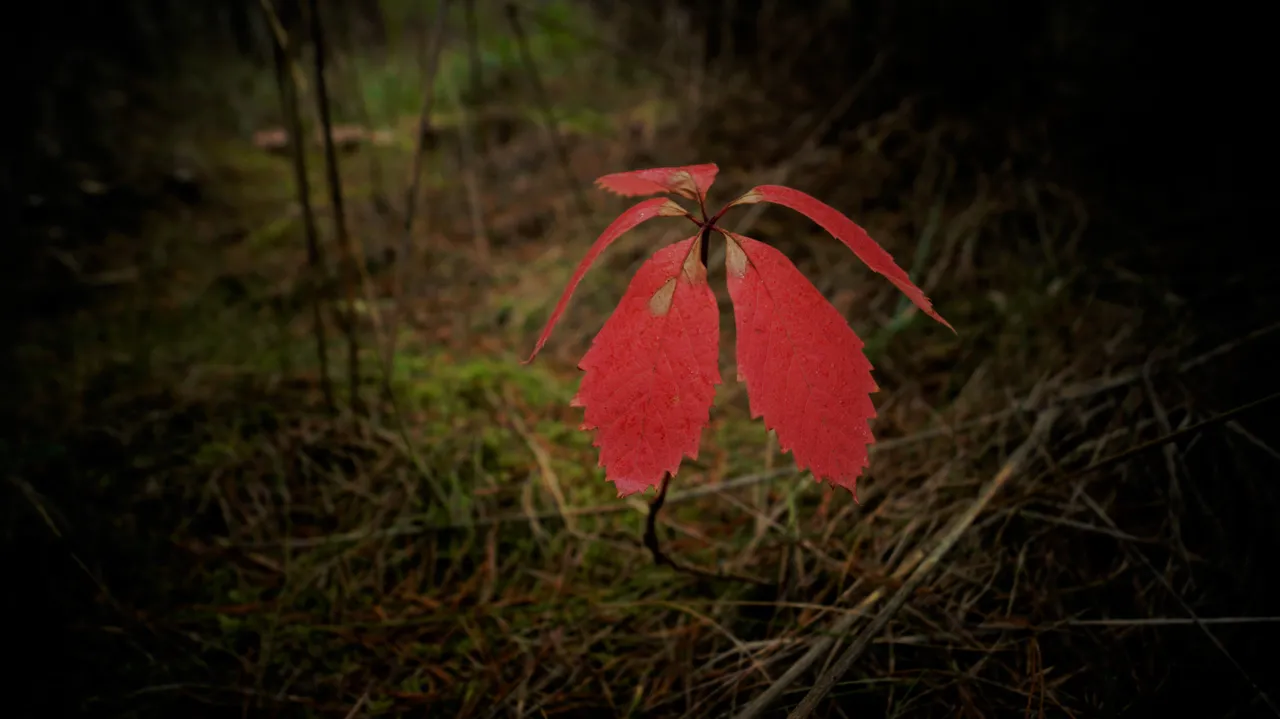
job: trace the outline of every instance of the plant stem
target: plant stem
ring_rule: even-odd
[[[671,477],[670,473],[664,473],[657,496],[650,502],[643,539],[643,544],[650,552],[653,557],[655,564],[668,566],[678,571],[706,579],[740,581],[772,588],[772,584],[749,576],[727,573],[712,572],[678,562],[666,554],[660,547],[656,528],[657,516],[664,505]]]
[[[354,272],[356,259],[346,224],[341,183],[333,137],[325,70],[325,47],[323,29],[317,0],[310,0],[309,9],[316,80],[317,103],[322,127],[327,176],[336,234],[343,258],[341,275],[346,301],[343,324],[348,350],[348,365],[350,400],[352,410],[356,411],[360,401],[359,347],[356,332],[356,302],[354,282]]]
[[[332,413],[336,408],[329,370],[326,330],[320,305],[319,289],[323,284],[324,262],[319,243],[314,213],[311,203],[303,140],[303,127],[298,106],[298,90],[289,56],[286,37],[269,1],[262,4],[269,26],[275,31],[270,33],[283,114],[288,127],[288,138],[293,161],[294,178],[299,200],[307,249],[308,263],[304,291],[310,301],[319,366],[321,387],[327,409]]]

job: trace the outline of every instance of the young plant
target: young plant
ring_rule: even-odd
[[[803,213],[849,247],[860,259],[903,291],[920,310],[954,331],[894,260],[860,227],[833,208],[798,190],[776,185],[757,186],[708,218],[704,199],[719,170],[715,163],[614,173],[597,179],[598,186],[624,196],[675,194],[698,203],[698,218],[670,199],[652,198],[622,212],[593,244],[572,277],[526,362],[531,362],[543,346],[589,266],[620,235],[653,217],[685,217],[698,227],[694,236],[659,250],[636,273],[615,312],[604,325],[578,367],[586,372],[572,405],[585,408],[584,430],[596,430],[594,445],[600,448],[600,462],[621,497],[655,486],[677,472],[684,456],[695,459],[720,375],[718,370],[719,312],[707,278],[708,245],[712,231],[725,236],[727,283],[736,318],[738,378],[746,382],[751,413],[776,432],[781,449],[792,452],[798,467],[856,494],[856,481],[868,463],[868,446],[875,441],[867,422],[876,415],[869,394],[877,390],[862,343],[844,319],[782,253],[765,244],[727,230],[717,224],[730,207],[768,201]]]

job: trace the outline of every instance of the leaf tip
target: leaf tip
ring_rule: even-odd
[[[521,366],[528,366],[535,360],[543,346],[544,342],[540,340],[536,345],[528,357],[520,361]]]
[[[929,316],[937,322],[941,324],[958,336],[958,331],[944,318],[933,307],[927,297],[921,296],[923,302],[917,302],[912,298],[913,302],[925,312]]]
[[[663,217],[670,217],[691,216],[687,210],[676,203],[668,199],[661,205],[656,208],[656,215]]]
[[[764,195],[760,192],[761,188],[757,186],[744,194],[727,205],[726,209],[739,205],[746,204],[751,204],[758,203],[764,200]]]

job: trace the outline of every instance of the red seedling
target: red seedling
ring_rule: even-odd
[[[856,494],[856,481],[868,462],[868,446],[875,441],[867,422],[876,415],[869,394],[877,390],[862,343],[840,314],[783,254],[767,245],[721,228],[716,222],[733,206],[765,201],[788,207],[809,217],[852,250],[867,265],[893,282],[922,311],[951,329],[909,277],[862,228],[830,206],[798,190],[776,185],[759,185],[708,218],[705,197],[719,170],[715,163],[610,174],[597,179],[598,186],[624,196],[676,194],[697,202],[701,220],[670,199],[650,198],[622,213],[597,239],[575,271],[526,363],[536,357],[591,263],[619,236],[652,217],[686,217],[699,228],[692,237],[659,250],[637,271],[613,316],[606,322],[579,365],[586,373],[572,405],[585,408],[584,430],[595,429],[601,464],[622,497],[658,485],[666,472],[675,475],[684,456],[696,459],[702,429],[707,425],[715,386],[721,382],[718,366],[718,308],[706,274],[707,245],[713,231],[725,236],[728,286],[735,313],[739,380],[746,381],[752,417],[763,417],[767,428],[776,431],[781,448],[792,453],[798,466]]]

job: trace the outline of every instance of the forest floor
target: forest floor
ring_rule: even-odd
[[[796,705],[824,668],[860,638],[870,643],[818,710],[824,716],[1146,715],[1179,700],[1178,682],[1214,678],[1213,716],[1259,711],[1262,651],[1279,640],[1274,591],[1253,590],[1277,500],[1276,484],[1252,480],[1278,459],[1247,403],[1268,397],[1223,395],[1215,381],[1254,365],[1280,327],[1258,323],[1222,337],[1184,321],[1183,301],[1154,280],[1086,253],[1094,208],[1071,189],[1005,165],[978,171],[964,158],[964,125],[918,121],[911,103],[868,121],[842,144],[817,146],[812,125],[777,133],[775,160],[738,160],[749,129],[693,130],[688,107],[664,107],[643,87],[584,120],[560,126],[568,167],[535,122],[512,120],[506,140],[464,163],[445,127],[426,165],[419,218],[406,240],[403,198],[416,117],[340,157],[347,222],[370,271],[353,285],[358,371],[339,323],[342,291],[325,296],[326,352],[336,412],[328,409],[319,369],[301,213],[288,159],[244,138],[202,138],[197,196],[156,205],[142,226],[64,261],[88,300],[56,320],[29,328],[20,350],[24,406],[35,419],[6,443],[21,592],[18,611],[50,617],[52,638],[31,649],[31,667],[59,666],[63,700],[94,714],[172,715],[202,707],[287,715],[572,716],[727,716],[773,686],[772,715]],[[730,306],[723,301],[722,384],[698,460],[684,463],[658,522],[666,550],[688,564],[758,580],[708,579],[656,565],[641,543],[647,496],[617,499],[571,401],[581,374],[574,366],[639,263],[686,228],[653,222],[616,244],[587,276],[542,356],[521,364],[586,246],[627,203],[590,188],[591,177],[628,168],[713,161],[722,169],[711,195],[727,199],[757,183],[791,184],[849,213],[910,270],[958,335],[917,315],[895,289],[817,228],[782,208],[735,217],[730,226],[783,248],[852,323],[876,369],[873,461],[854,498],[796,470],[750,410],[734,374]],[[321,153],[308,155],[311,192],[328,262],[338,257]],[[887,626],[867,628],[889,606]]]

